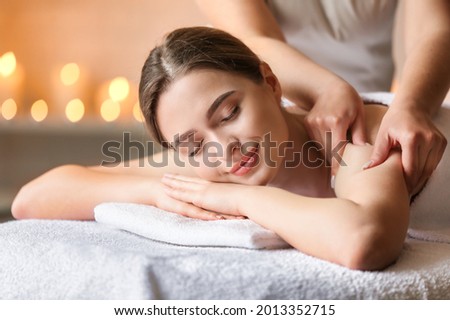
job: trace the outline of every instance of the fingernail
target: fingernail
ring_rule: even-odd
[[[371,160],[367,161],[367,162],[363,164],[362,169],[363,170],[367,169],[368,168],[373,164],[373,160]]]
[[[330,181],[330,185],[332,189],[335,189],[335,175],[332,175]]]

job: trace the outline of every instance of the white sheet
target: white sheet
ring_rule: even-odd
[[[272,250],[252,250],[239,248],[185,247],[158,242],[94,222],[34,220],[0,223],[0,298],[5,299],[450,299],[450,245],[407,239],[404,250],[396,264],[381,272],[370,272],[354,271],[307,256],[294,249]]]

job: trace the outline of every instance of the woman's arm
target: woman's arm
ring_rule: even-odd
[[[191,205],[171,199],[164,193],[160,178],[164,173],[169,172],[187,175],[193,175],[192,167],[187,164],[183,167],[181,161],[177,162],[172,150],[162,152],[147,158],[134,160],[127,163],[121,163],[114,167],[85,167],[73,165],[66,165],[53,169],[25,185],[19,192],[14,201],[12,207],[13,216],[18,219],[36,218],[90,220],[94,218],[93,207],[103,202],[131,202],[158,206],[159,208],[185,215],[206,219],[218,219],[216,215]]]
[[[93,207],[103,202],[133,202],[147,204],[153,204],[155,186],[159,179],[155,177],[147,177],[131,174],[113,173],[115,170],[100,170],[73,165],[66,165],[51,170],[22,187],[15,199],[12,206],[12,214],[17,219],[37,218],[56,219],[93,220]]]
[[[250,196],[243,200],[241,206],[242,214],[248,214],[250,219],[274,231],[302,252],[355,269],[372,270],[381,269],[389,265],[398,257],[405,237],[408,224],[409,198],[402,174],[399,154],[394,152],[383,165],[371,170],[362,170],[363,165],[370,155],[371,147],[348,145],[343,158],[347,166],[341,167],[336,178],[336,199],[322,199],[302,197],[279,189],[267,188],[255,189],[249,192]],[[253,197],[259,201],[252,201]]]
[[[348,143],[343,154],[343,162],[336,176],[335,185],[336,199],[324,199],[308,198],[289,193],[280,189],[269,188],[258,191],[249,191],[259,201],[252,201],[250,197],[246,197],[240,203],[245,206],[243,214],[252,211],[250,218],[276,232],[301,251],[351,268],[368,270],[381,269],[389,265],[398,257],[406,234],[409,215],[409,195],[403,174],[400,151],[393,150],[387,160],[380,166],[366,170],[362,169],[370,158],[373,147],[370,145],[358,146]],[[366,107],[367,117],[366,121],[367,135],[370,142],[375,141],[380,124],[386,112],[387,108],[381,106],[371,105]]]

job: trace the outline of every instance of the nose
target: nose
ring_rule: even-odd
[[[237,138],[229,136],[227,137],[222,137],[216,136],[209,140],[221,150],[216,149],[217,153],[215,154],[217,155],[216,159],[225,162],[226,166],[232,166],[235,162],[240,160],[241,154],[240,147],[241,149],[241,144]]]

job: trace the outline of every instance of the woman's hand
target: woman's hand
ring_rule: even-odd
[[[363,103],[360,97],[353,87],[341,80],[334,82],[326,87],[323,92],[318,98],[310,111],[305,118],[305,126],[310,137],[321,144],[325,153],[326,159],[332,166],[332,175],[334,175],[340,161],[339,156],[342,156],[344,143],[347,141],[347,131],[351,131],[352,142],[358,145],[362,145],[366,142],[366,138]],[[331,132],[331,142],[327,136],[327,132]]]
[[[187,211],[179,210],[176,211],[186,216],[199,219],[210,220],[209,218],[212,214],[220,219],[242,219],[246,218],[239,213],[238,205],[239,197],[242,191],[246,186],[237,184],[227,183],[216,183],[201,179],[179,175],[165,174],[161,180],[164,186],[164,191],[170,199],[169,201],[175,202],[174,206],[186,207]]]
[[[447,144],[446,138],[442,134],[435,126],[426,112],[414,109],[395,108],[391,106],[386,113],[381,123],[375,143],[373,152],[371,158],[372,163],[367,168],[376,166],[384,162],[387,158],[391,149],[400,145],[402,150],[402,164],[409,192],[413,194],[417,193],[421,189],[436,167],[441,159]]]
[[[160,209],[179,214],[187,217],[204,220],[220,220],[227,218],[222,215],[201,208],[189,203],[182,201],[170,196],[165,190],[166,189],[165,184],[159,182],[154,190],[156,190],[155,200],[153,204]]]

